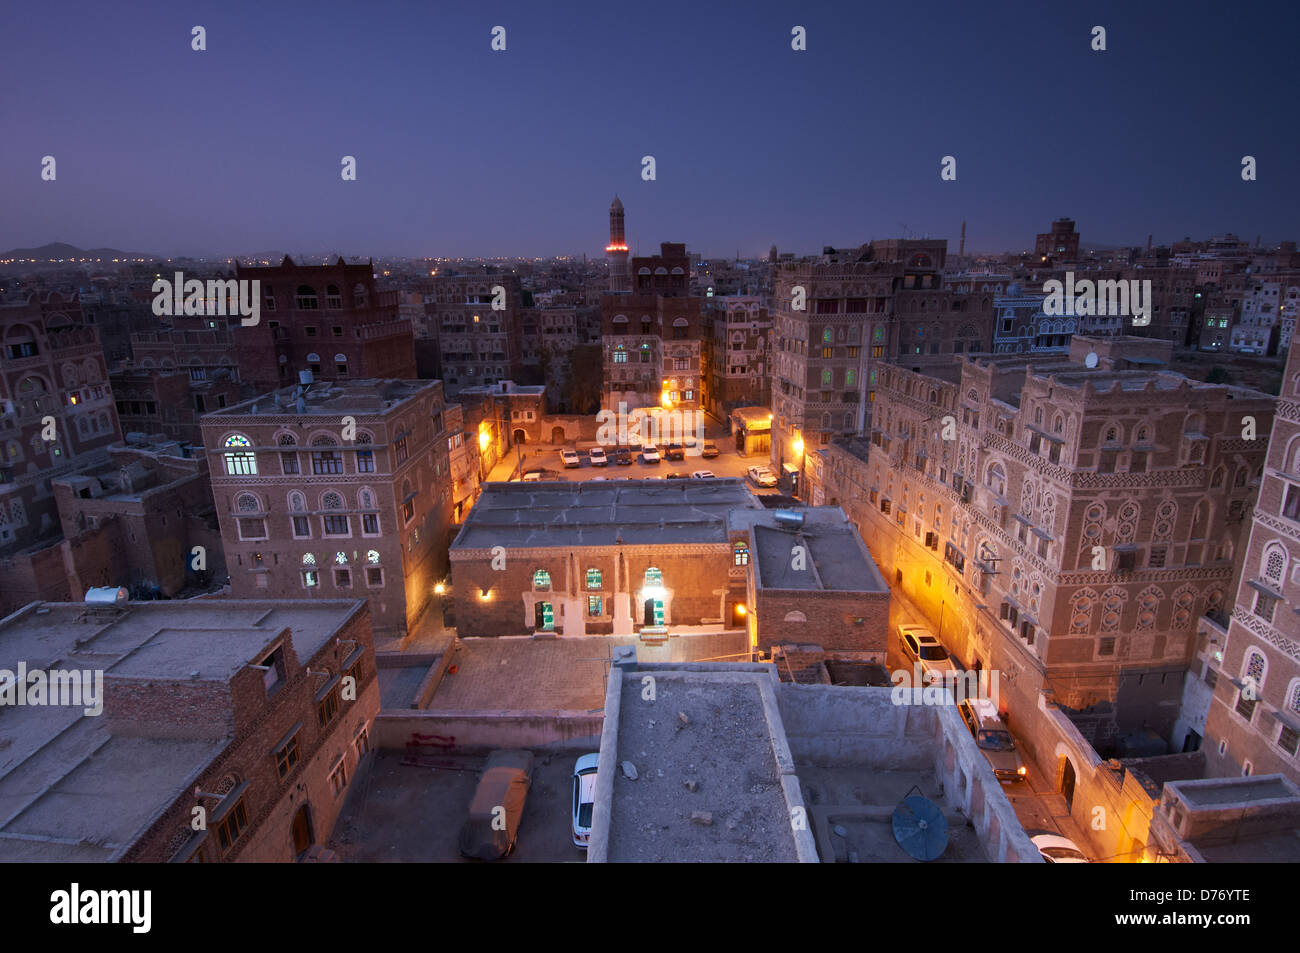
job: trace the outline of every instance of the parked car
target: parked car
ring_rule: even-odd
[[[566,468],[576,468],[581,466],[581,456],[574,450],[566,448],[560,451],[560,456],[563,463]]]
[[[459,848],[462,855],[474,859],[494,860],[506,857],[514,848],[533,772],[533,755],[527,750],[494,750],[488,757],[459,836]]]
[[[615,463],[620,466],[629,465],[633,464],[633,454],[628,448],[619,448],[615,454]]]
[[[643,463],[652,464],[658,464],[660,461],[660,455],[658,449],[653,445],[647,444],[642,447],[640,454]]]
[[[579,757],[575,764],[572,778],[573,786],[572,809],[572,829],[573,843],[582,849],[587,850],[591,828],[594,803],[594,794],[598,765],[598,753],[590,753]]]
[[[701,456],[705,458],[714,458],[719,456],[720,452],[718,448],[715,444],[705,442],[702,447]]]
[[[541,481],[543,478],[543,471],[537,470],[534,470],[523,473],[522,480],[526,482],[532,482]]]
[[[712,471],[706,470],[700,470],[692,472],[691,477],[697,479],[713,479],[717,477]]]
[[[680,472],[674,471],[670,472],[666,475],[666,479],[687,479],[687,474]]]
[[[947,651],[930,630],[920,625],[903,624],[898,627],[898,637],[902,653],[909,662],[920,663],[923,676],[928,684],[942,683],[946,679],[950,680],[957,674],[957,668],[949,656]]]
[[[769,467],[763,466],[754,466],[747,469],[747,475],[748,479],[759,487],[775,487],[778,481],[776,475]]]
[[[1089,859],[1077,845],[1069,839],[1059,835],[1045,833],[1031,837],[1031,841],[1037,847],[1045,862],[1050,863],[1091,863]]]
[[[589,452],[589,458],[591,465],[596,466],[603,467],[608,464],[608,458],[605,450],[601,447],[597,446],[592,448]]]
[[[670,443],[666,447],[663,455],[666,460],[673,461],[680,461],[685,459],[685,451],[682,445],[674,443]]]
[[[1016,748],[1015,742],[992,701],[980,698],[966,698],[961,701],[958,707],[961,715],[981,751],[989,762],[998,780],[1002,782],[1020,782],[1026,780],[1027,769]]]

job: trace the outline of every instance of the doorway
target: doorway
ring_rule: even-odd
[[[522,429],[516,429],[513,433],[513,440],[516,445],[522,445],[526,443],[526,432]]]
[[[551,433],[551,442],[554,444],[561,444],[565,442],[566,438],[564,428],[561,426],[553,426]]]
[[[644,602],[644,626],[662,626],[664,623],[664,609],[663,600],[658,598],[647,598]]]
[[[536,629],[549,631],[554,629],[554,616],[552,603],[548,602],[537,602],[535,605],[535,617],[534,626]]]
[[[314,844],[314,837],[313,826],[311,821],[309,805],[305,803],[299,807],[293,818],[291,829],[291,834],[295,858],[299,857]]]
[[[1061,787],[1061,792],[1064,798],[1066,805],[1067,813],[1072,812],[1072,802],[1075,786],[1076,779],[1075,772],[1073,765],[1069,758],[1065,758]]]

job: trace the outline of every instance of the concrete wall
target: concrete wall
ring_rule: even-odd
[[[889,689],[845,687],[828,688],[788,684],[782,684],[778,697],[790,747],[797,760],[817,766],[867,765],[884,770],[926,770],[933,761],[932,744],[936,729],[935,706],[893,705]]]
[[[598,712],[562,711],[464,711],[452,712],[418,711],[405,712],[383,711],[374,720],[374,739],[379,748],[405,750],[410,746],[427,745],[428,750],[454,751],[464,749],[497,748],[527,748],[588,739],[594,749],[602,727],[603,715]]]
[[[986,759],[978,750],[953,705],[894,705],[890,688],[805,686],[782,684],[777,696],[793,757],[816,766],[864,765],[884,770],[932,770],[943,787],[946,802],[971,820],[988,857],[998,862],[1041,862],[1041,857],[1029,839]]]

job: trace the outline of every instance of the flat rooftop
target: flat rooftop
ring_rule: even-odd
[[[795,526],[781,522],[775,510],[739,510],[732,513],[730,523],[733,530],[748,530],[755,549],[756,584],[762,589],[887,593],[889,589],[869,553],[857,529],[839,506],[804,508],[790,511],[802,518],[802,526]],[[803,563],[796,561],[797,547],[804,547]]]
[[[260,415],[277,416],[288,414],[296,416],[334,416],[347,411],[370,415],[383,415],[426,389],[441,384],[436,380],[407,380],[362,379],[346,381],[316,382],[308,386],[302,397],[302,409],[298,408],[297,386],[285,387],[202,416],[203,421],[216,421]],[[328,350],[328,343],[321,342],[321,351]]]
[[[676,671],[642,667],[626,674],[615,688],[619,693],[619,711],[613,761],[606,768],[606,742],[602,737],[600,772],[613,771],[607,862],[794,862],[800,860],[763,692],[772,693],[770,674],[760,671]],[[652,674],[656,691],[653,702],[644,698],[642,678]],[[621,766],[624,761],[636,766],[637,780],[629,780]],[[615,668],[610,678],[624,674]]]
[[[105,717],[84,714],[85,705],[0,706],[0,861],[112,861],[118,859],[177,796],[188,788],[229,744],[231,738],[168,738],[112,735]],[[15,672],[17,668],[101,672],[106,680],[121,677],[223,681],[257,657],[288,627],[296,654],[305,662],[364,604],[356,600],[284,601],[196,600],[127,603],[123,605],[36,602],[0,621],[0,669]]]
[[[497,546],[525,548],[552,548],[633,544],[727,543],[729,513],[736,508],[762,508],[740,478],[718,478],[707,480],[644,480],[584,482],[488,482],[452,545],[451,552],[488,549]]]

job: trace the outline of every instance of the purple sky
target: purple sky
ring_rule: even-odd
[[[617,191],[627,207],[629,244],[644,254],[675,240],[707,255],[764,255],[770,244],[801,253],[903,233],[956,238],[965,219],[971,250],[1023,249],[1058,216],[1075,217],[1086,245],[1168,241],[1229,231],[1270,242],[1292,237],[1300,203],[1294,51],[1300,9],[1289,3],[904,4],[674,3],[93,3],[76,0],[12,10],[0,42],[4,147],[0,152],[0,249],[59,241],[171,255],[209,255],[266,250],[375,256],[603,254],[608,201]],[[790,30],[796,23],[808,28],[808,51],[791,51]],[[957,157],[957,182],[940,181],[940,158]],[[1259,181],[1241,181],[1241,157],[1257,157]],[[357,156],[358,181],[339,178],[343,155]],[[490,51],[491,28],[507,27],[507,52]],[[194,24],[207,27],[207,52],[189,49]],[[57,157],[57,182],[39,180],[44,155]],[[1106,26],[1108,51],[1091,52],[1090,30]],[[658,180],[642,182],[640,159],[656,156]]]

